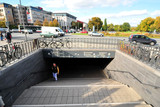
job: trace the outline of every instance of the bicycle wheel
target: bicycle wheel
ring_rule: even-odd
[[[160,69],[160,54],[156,59],[156,60],[155,64],[156,68]]]
[[[0,52],[0,67],[3,67],[7,62],[7,56],[5,52]]]
[[[53,42],[51,42],[49,46],[52,48],[55,48],[55,43]]]
[[[136,57],[139,59],[142,59],[142,52],[140,48],[139,48],[136,53]]]
[[[72,42],[68,41],[66,43],[66,47],[69,48],[73,47],[72,46]]]
[[[42,41],[39,43],[39,47],[41,48],[45,48],[46,47],[46,43]]]
[[[62,47],[63,45],[63,43],[62,42],[56,41],[55,44],[55,48],[59,48],[58,49]]]
[[[14,57],[18,59],[22,57],[22,49],[19,47],[17,47],[15,48]]]
[[[150,60],[150,55],[149,51],[145,51],[143,55],[142,56],[142,60],[146,62],[149,62]]]

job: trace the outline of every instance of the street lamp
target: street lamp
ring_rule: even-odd
[[[8,32],[9,30],[9,23],[8,18],[8,14],[6,12],[6,24],[5,22],[7,29],[8,27]],[[7,10],[7,12],[8,12],[8,11]]]
[[[24,20],[23,15],[22,13],[22,20],[23,27],[24,29],[25,30]],[[21,0],[19,0],[20,4],[20,16],[21,18]],[[24,30],[25,37],[26,42],[27,41],[27,37],[26,32]],[[20,19],[20,20],[21,20],[21,19]]]

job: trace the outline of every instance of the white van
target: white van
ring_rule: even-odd
[[[65,34],[62,29],[61,29],[58,27],[50,27],[42,26],[41,30],[42,32],[40,35],[43,37],[53,37],[64,36]]]

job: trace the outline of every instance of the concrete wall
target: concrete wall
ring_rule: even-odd
[[[47,67],[45,62],[43,58],[42,50],[39,50],[37,51],[28,57],[22,59],[16,63],[15,63],[12,65],[1,71],[0,76],[0,95],[3,96],[3,99],[6,105],[7,105],[6,107],[10,106],[25,89],[42,81],[43,81],[48,78],[48,73],[50,72],[46,72]]]
[[[160,71],[156,70],[157,69],[152,68],[146,64],[141,62],[134,58],[128,55],[117,50],[116,53],[115,57],[111,63],[104,69],[104,72],[108,74],[110,78],[128,85],[134,89],[135,89],[136,92],[143,97],[144,100],[150,104],[151,104],[156,107],[159,107],[160,103],[159,97],[160,95],[160,88],[157,88],[160,87]],[[154,87],[155,85],[156,87]]]

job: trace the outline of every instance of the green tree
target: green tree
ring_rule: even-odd
[[[83,24],[79,22],[77,22],[77,28],[79,29],[83,27]]]
[[[34,24],[35,25],[42,26],[42,23],[38,20],[36,20]]]
[[[72,28],[74,28],[74,30],[77,26],[77,22],[73,21],[71,23]]]
[[[45,18],[43,22],[43,26],[49,26],[49,23],[47,19]]]
[[[89,20],[88,25],[90,29],[94,29],[93,28],[94,25],[96,30],[100,30],[103,24],[103,23],[99,17],[93,17],[91,18],[93,19]]]
[[[53,23],[54,27],[59,27],[59,24],[57,20],[55,19],[54,18]]]
[[[5,28],[6,27],[5,23],[5,19],[1,19],[0,22],[0,26],[1,28]]]
[[[154,24],[154,28],[156,29],[156,32],[160,32],[160,16],[156,17]],[[153,29],[153,28],[152,27],[152,29]]]
[[[108,31],[114,31],[114,26],[111,22],[111,24],[108,24],[107,28],[108,26]]]
[[[106,31],[107,31],[107,19],[104,20],[103,30]]]
[[[10,27],[8,28],[13,29],[18,29],[18,26],[16,25],[12,25],[14,24],[8,26]]]
[[[151,31],[150,25],[151,26],[153,23],[154,25],[155,19],[154,18],[148,17],[149,18],[145,18],[145,19],[141,21],[140,26],[140,31],[145,31],[146,32]]]
[[[129,23],[128,22],[124,22],[126,23],[123,23],[122,27],[122,31],[130,31],[131,28]]]
[[[115,25],[114,27],[114,31],[120,31],[120,25]]]
[[[49,24],[50,27],[53,27],[54,26],[53,21],[50,21]]]

